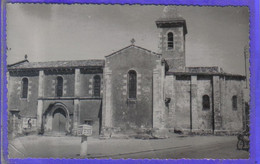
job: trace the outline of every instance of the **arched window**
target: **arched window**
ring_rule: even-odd
[[[237,96],[233,96],[232,99],[232,106],[233,110],[237,110]]]
[[[62,97],[63,95],[63,78],[59,76],[58,75],[57,80],[56,93],[57,97]]]
[[[167,44],[168,42],[168,50],[172,50],[174,47],[174,37],[172,32],[169,32],[167,35],[168,40]]]
[[[22,81],[22,96],[21,94],[22,98],[27,98],[28,96],[28,78],[23,78]]]
[[[101,79],[99,75],[95,75],[94,78],[94,84],[93,82],[94,88],[94,94],[93,92],[94,97],[100,97],[100,91],[101,83]]]
[[[128,90],[129,98],[136,98],[137,81],[137,76],[136,71],[132,70],[131,69],[128,73]]]
[[[210,99],[208,95],[204,95],[202,98],[203,102],[202,100],[203,110],[209,110],[210,108]]]

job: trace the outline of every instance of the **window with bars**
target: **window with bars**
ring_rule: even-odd
[[[208,95],[205,95],[201,98],[203,99],[202,103],[203,107],[203,110],[209,110],[210,108],[210,99]]]
[[[232,99],[232,106],[233,110],[237,110],[237,96],[233,96]]]
[[[95,75],[97,76],[94,76],[94,84],[93,82],[94,88],[94,94],[93,92],[94,97],[100,97],[100,93],[101,83],[101,79],[99,75]]]
[[[58,76],[57,79],[56,94],[57,97],[62,97],[63,95],[63,78],[60,76]]]
[[[128,73],[128,90],[129,98],[136,98],[136,94],[137,90],[136,92],[137,86],[137,75],[136,71],[132,70],[131,69]]]
[[[169,32],[167,35],[168,40],[167,45],[168,43],[168,50],[172,50],[174,47],[174,37],[172,32]]]
[[[22,98],[27,98],[28,96],[28,78],[23,78],[22,81],[22,96],[21,94]]]

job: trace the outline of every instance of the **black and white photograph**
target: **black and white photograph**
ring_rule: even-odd
[[[249,28],[249,11],[247,6],[236,7],[198,6],[151,5],[59,4],[7,3],[6,8],[6,21],[8,112],[8,158],[116,159],[248,159],[250,155],[249,148],[250,113]]]

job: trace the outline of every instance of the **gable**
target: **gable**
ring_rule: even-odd
[[[158,56],[158,57],[162,55],[157,53],[156,53],[144,48],[137,46],[133,45],[129,45],[131,46],[128,46],[113,53],[109,55],[105,56],[105,58],[110,58],[115,56],[116,55],[124,54],[128,51],[132,51],[133,53],[133,51],[137,53],[140,52],[142,52],[148,55],[151,55]]]
[[[114,71],[118,69],[125,70],[125,71],[131,69],[153,69],[156,67],[157,63],[157,62],[162,60],[162,56],[161,55],[148,50],[143,48],[132,45],[131,45],[114,53],[110,55],[106,56],[106,67]]]

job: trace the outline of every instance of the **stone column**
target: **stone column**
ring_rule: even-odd
[[[243,84],[241,81],[241,90],[240,94],[241,98],[241,105],[242,113],[241,111],[242,115],[241,118],[242,116],[242,120],[241,131],[242,129],[245,130],[246,128],[246,119],[245,115],[246,117],[245,108],[245,103],[243,90],[242,86],[243,88]],[[239,106],[238,104],[238,110],[239,108],[240,104]]]
[[[153,131],[153,136],[160,138],[166,138],[168,135],[168,129],[166,129],[167,120],[166,119],[166,105],[165,107],[164,84],[165,77],[164,68],[164,62],[161,60],[157,60],[157,65],[155,69],[153,71],[153,127],[154,133]]]
[[[159,72],[158,70],[154,70],[153,73],[153,128],[158,128],[159,130],[160,126],[160,121],[161,113],[159,109],[159,92],[158,94],[159,90]]]
[[[173,81],[172,86],[173,86],[172,90],[173,88],[172,95],[171,106],[172,110],[172,114],[173,118],[172,116],[173,122],[173,126],[174,124],[173,129],[174,127],[173,131],[177,125],[176,116],[176,97],[179,95],[176,95],[176,91],[175,87],[176,83],[176,77],[177,76],[173,75]]]
[[[78,97],[76,98],[80,97],[80,88],[81,90],[80,85],[80,70],[81,69],[77,68],[75,70],[75,84],[74,91],[75,97]]]
[[[74,98],[74,103],[73,120],[73,135],[77,135],[77,129],[80,122],[79,114],[80,112],[80,99],[79,101],[80,93],[80,70],[81,69],[77,68],[75,69],[75,73],[74,94],[76,98],[75,100]]]
[[[175,76],[173,75],[169,76],[166,76],[165,87],[165,96],[166,98],[170,98],[171,99],[169,104],[168,105],[169,109],[167,118],[167,128],[171,129],[169,130],[174,130],[175,122],[176,118],[175,117],[175,93],[174,88]],[[167,116],[167,113],[166,114]]]
[[[213,86],[212,88],[213,94],[213,107],[214,121],[213,130],[214,128],[214,133],[215,133],[220,130],[221,130],[222,126],[221,108],[220,106],[221,102],[220,91],[220,77],[218,76],[213,76],[213,84],[212,82]]]
[[[44,97],[44,72],[45,71],[41,70],[39,72],[39,78],[38,93],[38,97],[37,112],[37,128],[39,133],[41,131],[42,123],[42,118],[43,106],[43,102],[42,98]]]
[[[241,103],[240,105],[238,105],[238,109],[239,111],[239,107],[241,105],[242,113],[241,111],[242,115],[242,129],[245,130],[246,128],[247,123],[246,110],[246,102],[249,102],[249,99],[247,99],[247,94],[246,96],[247,92],[245,91],[249,89],[247,88],[243,88],[245,85],[245,81],[242,81],[241,79],[240,84],[241,88],[240,93],[241,99]],[[239,103],[239,98],[238,101]]]
[[[226,92],[228,92],[226,88],[225,76],[221,77],[220,78],[220,107],[221,111],[220,112],[221,116],[220,114],[221,117],[217,118],[221,121],[221,130],[223,130],[222,119],[223,113],[225,113],[222,109],[227,109],[227,107],[225,106],[227,106],[226,102],[227,100],[227,96]]]
[[[104,83],[103,87],[104,87],[103,91],[102,116],[102,131],[103,135],[110,135],[111,131],[110,131],[113,125],[112,118],[113,118],[112,113],[113,112],[112,109],[113,108],[112,103],[112,87],[111,78],[112,72],[107,66],[106,68],[105,66],[103,75],[104,79]]]
[[[12,113],[12,117],[13,115],[12,120],[13,121],[12,124],[13,122],[12,129],[12,138],[16,138],[15,137],[17,133],[16,124],[16,117],[15,113]]]
[[[73,135],[77,135],[77,130],[78,126],[80,123],[80,100],[78,99],[74,99],[74,104],[73,119],[73,128],[72,132],[73,130]]]
[[[162,85],[161,79],[160,70],[156,69],[153,72],[153,128],[156,129],[163,129],[165,126],[165,120],[164,116],[165,112],[165,105],[164,105]]]
[[[191,86],[190,90],[191,90],[191,117],[192,122],[191,123],[192,127],[192,131],[194,131],[198,130],[198,105],[197,98],[198,100],[197,93],[197,76],[191,76],[191,83],[190,87]]]
[[[39,81],[38,96],[39,98],[43,98],[44,96],[44,72],[45,71],[41,70],[39,72]]]
[[[41,131],[42,123],[42,119],[43,105],[43,101],[41,98],[39,101],[38,99],[37,110],[37,129],[39,133]]]

